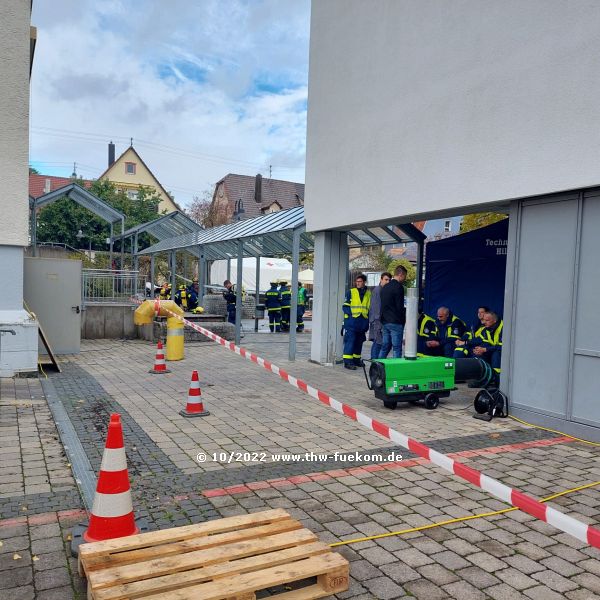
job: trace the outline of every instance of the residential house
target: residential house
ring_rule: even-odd
[[[265,178],[260,175],[251,176],[228,174],[215,185],[212,201],[213,212],[219,224],[248,219],[273,212],[304,205],[304,184],[281,180]]]
[[[110,141],[108,148],[108,168],[100,175],[98,179],[107,179],[115,184],[118,189],[124,191],[130,198],[135,198],[140,187],[146,187],[154,189],[161,198],[158,209],[160,213],[166,212],[170,213],[181,209],[160,183],[132,145],[127,148],[119,157],[115,159],[115,145]]]

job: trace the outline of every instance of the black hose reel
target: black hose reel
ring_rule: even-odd
[[[474,401],[474,406],[476,413],[473,417],[480,420],[490,421],[495,417],[503,418],[508,416],[508,404],[506,395],[499,388],[499,376],[486,361],[478,358],[456,358],[456,381],[469,381],[469,387],[475,387],[482,388],[477,394]]]

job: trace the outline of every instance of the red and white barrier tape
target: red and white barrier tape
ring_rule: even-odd
[[[261,366],[277,375],[291,385],[362,425],[455,475],[486,491],[502,501],[508,503],[574,537],[597,548],[600,548],[600,530],[575,519],[522,492],[514,489],[482,473],[424,445],[357,410],[333,398],[327,394],[309,385],[302,380],[294,377],[274,364],[194,323],[168,310],[166,312],[180,320],[186,325],[239,355]]]

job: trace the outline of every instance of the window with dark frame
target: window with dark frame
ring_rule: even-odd
[[[126,162],[125,165],[125,172],[128,174],[135,174],[136,172],[136,163],[130,162]]]

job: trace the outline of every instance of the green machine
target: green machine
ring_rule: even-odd
[[[374,391],[375,397],[383,401],[385,408],[395,408],[398,402],[407,402],[416,403],[423,399],[427,409],[435,409],[439,404],[440,397],[447,397],[455,387],[455,359],[442,357],[427,357],[413,359],[380,359],[371,361],[368,376],[365,369],[365,375],[369,389]]]
[[[383,401],[385,408],[395,409],[398,402],[409,402],[415,404],[423,400],[427,409],[434,409],[438,407],[440,398],[448,397],[451,391],[456,390],[456,382],[468,382],[470,388],[482,388],[475,398],[476,417],[487,421],[496,416],[505,416],[506,397],[498,388],[498,376],[487,362],[479,358],[454,358],[422,356],[416,358],[384,359],[371,360],[368,374],[365,366],[363,367],[367,384],[370,390],[374,391],[375,397]]]

